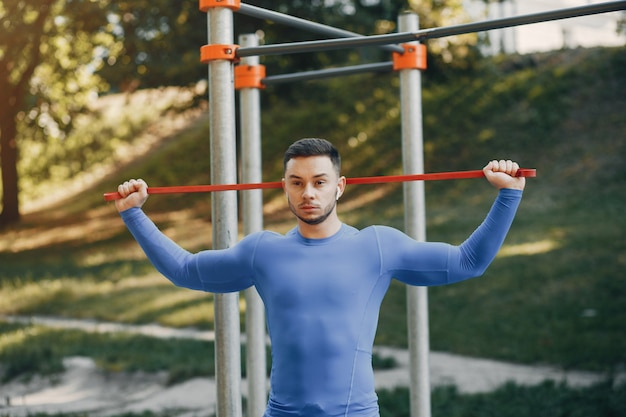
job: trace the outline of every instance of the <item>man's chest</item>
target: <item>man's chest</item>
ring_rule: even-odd
[[[264,256],[257,265],[255,282],[266,304],[272,305],[277,302],[284,306],[317,303],[320,308],[323,304],[330,309],[338,305],[367,303],[373,289],[380,277],[380,261],[372,251],[341,245],[330,246],[295,246],[283,248],[277,257]]]

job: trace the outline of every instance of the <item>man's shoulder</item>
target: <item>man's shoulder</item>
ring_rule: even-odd
[[[384,225],[371,225],[361,230],[360,233],[372,234],[381,235],[379,234],[387,235],[391,235],[404,234],[403,232],[393,227]]]
[[[247,235],[243,237],[242,241],[253,241],[257,242],[261,240],[273,240],[278,239],[285,238],[285,235],[272,231],[268,230],[261,230],[263,231],[254,232]]]
[[[272,244],[282,244],[288,242],[293,239],[293,234],[291,231],[285,234],[282,234],[275,231],[267,230],[261,230],[263,231],[254,232],[242,238],[240,242],[246,245],[257,245],[261,242],[263,245]]]
[[[348,225],[350,232],[348,235],[359,241],[375,241],[379,244],[383,242],[387,242],[406,237],[406,234],[399,230],[393,227],[384,225],[372,225],[359,230]]]

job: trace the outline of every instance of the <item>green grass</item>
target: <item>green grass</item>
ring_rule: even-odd
[[[135,372],[140,371],[149,372],[168,371],[168,383],[180,382],[195,376],[213,376],[215,371],[214,366],[214,343],[205,341],[169,339],[156,339],[152,337],[122,333],[107,334],[86,332],[77,330],[65,330],[49,329],[41,326],[19,325],[0,323],[0,363],[6,364],[1,381],[6,382],[18,377],[26,377],[35,373],[41,373],[45,375],[55,374],[63,370],[62,358],[73,356],[87,356],[93,358],[100,368],[109,372]]]
[[[626,241],[623,236],[626,175],[626,138],[626,51],[622,48],[604,48],[486,60],[473,73],[462,73],[442,84],[424,83],[425,164],[428,172],[480,168],[491,157],[510,157],[538,170],[538,177],[530,181],[513,227],[501,255],[482,278],[447,287],[433,288],[429,290],[431,348],[460,354],[609,372],[623,368],[626,361],[626,275]],[[112,204],[102,202],[102,192],[115,190],[116,184],[129,177],[144,177],[152,185],[208,183],[210,155],[206,117],[191,119],[188,128],[155,143],[148,155],[118,167],[111,175],[54,206],[25,214],[22,225],[0,232],[0,314],[49,315],[133,323],[159,323],[167,326],[209,328],[213,325],[212,295],[175,288],[153,271],[122,224]],[[344,159],[344,173],[351,177],[400,173],[399,107],[396,78],[360,76],[303,86],[299,96],[288,102],[273,96],[263,116],[264,180],[280,180],[280,161],[284,147],[300,136],[323,136],[338,143]],[[427,183],[428,240],[460,243],[482,220],[495,194],[492,188],[478,180]],[[210,196],[202,195],[152,196],[144,208],[166,233],[189,250],[211,248]],[[403,216],[401,186],[349,186],[341,206],[341,217],[358,228],[378,222],[402,228]],[[377,343],[406,347],[405,288],[394,283],[382,307]],[[278,191],[266,191],[266,228],[283,232],[294,225]],[[138,345],[121,343],[130,359]],[[139,146],[143,138],[127,137],[118,140]],[[313,89],[316,97],[328,95],[322,103],[307,98]],[[97,347],[88,345],[83,354],[97,356]],[[199,360],[213,361],[203,352]],[[31,353],[46,358],[46,351]],[[33,334],[25,331],[26,343]]]
[[[615,385],[611,380],[590,387],[574,388],[548,381],[535,386],[520,386],[509,383],[491,393],[477,394],[462,394],[454,387],[442,387],[434,390],[431,401],[433,417],[533,417],[539,415],[543,417],[591,417],[626,416],[626,384]],[[380,417],[410,417],[408,388],[399,388],[394,390],[379,393]]]
[[[534,417],[539,414],[543,417],[620,417],[626,415],[626,384],[614,384],[611,380],[588,387],[574,388],[552,382],[547,382],[534,386],[518,386],[514,384],[507,384],[493,392],[480,394],[462,394],[454,387],[441,387],[433,389],[432,400],[432,417]],[[393,390],[384,390],[378,393],[381,417],[410,417],[408,388],[398,388]],[[161,413],[147,412],[140,413],[125,413],[111,417],[174,417],[180,414],[175,411],[166,411]],[[83,413],[62,413],[53,415],[57,417],[88,417]],[[34,417],[49,417],[49,414],[38,413],[30,416]],[[0,411],[0,416],[5,416]]]
[[[124,413],[116,415],[112,415],[109,417],[175,417],[180,415],[181,413],[174,411],[168,410],[170,411],[158,412],[146,411],[139,413],[132,412]],[[29,417],[88,417],[91,415],[88,413],[82,413],[57,413],[53,414],[41,413],[37,413],[29,414]],[[0,417],[10,417],[10,414],[4,414],[0,413]]]
[[[196,377],[215,377],[214,343],[210,341],[177,338],[165,339],[133,334],[129,332],[99,333],[68,329],[52,329],[39,325],[7,323],[0,320],[0,365],[0,384],[16,379],[26,379],[38,373],[44,375],[53,375],[63,371],[63,359],[72,356],[84,356],[93,358],[100,369],[109,372],[144,372],[153,373],[164,371],[168,374],[167,383],[172,384]],[[372,360],[374,369],[388,369],[397,366],[394,358],[374,354]],[[268,349],[267,356],[267,376],[271,370],[271,355]],[[242,377],[246,376],[246,362],[241,360]],[[242,345],[241,357],[245,359],[245,345]]]

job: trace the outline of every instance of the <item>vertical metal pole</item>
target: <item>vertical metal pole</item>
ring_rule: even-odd
[[[411,417],[430,417],[431,413],[430,394],[429,361],[428,296],[426,287],[407,286],[408,324],[411,385],[410,389]],[[403,167],[405,174],[419,174],[424,173],[421,93],[421,74],[419,69],[405,69],[400,71],[400,77],[402,120]],[[425,204],[424,181],[404,183],[405,226],[407,234],[419,241],[426,241]],[[419,30],[418,16],[410,11],[399,16],[399,28],[401,32]]]
[[[248,386],[247,415],[251,417],[262,416],[265,410],[267,402],[266,374],[265,329],[265,315],[263,303],[256,289],[252,287],[245,291],[246,307],[246,363]],[[260,92],[258,88],[242,88],[239,93],[242,158],[242,183],[260,183],[262,179],[261,142]],[[263,230],[263,203],[262,190],[242,191],[243,227],[246,235]],[[240,45],[245,47],[258,45],[258,37],[254,34],[241,34],[238,40]],[[255,66],[259,64],[258,56],[242,58],[241,64]]]
[[[225,60],[216,60],[209,63],[210,146],[211,152],[211,180],[213,184],[235,183],[237,178],[236,157],[234,85],[232,62]],[[217,417],[241,417],[242,413],[240,380],[241,382],[240,326],[239,293],[215,294],[215,318],[216,350],[215,354],[217,393]],[[233,191],[212,194],[213,249],[223,249],[235,245],[238,235],[238,226],[237,193]],[[207,17],[209,44],[233,44],[233,13],[229,8],[210,8]]]

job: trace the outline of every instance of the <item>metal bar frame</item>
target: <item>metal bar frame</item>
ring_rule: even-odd
[[[208,62],[209,98],[210,135],[211,165],[210,169],[211,183],[216,184],[235,183],[237,178],[233,63],[225,58]],[[217,393],[216,413],[217,417],[242,417],[241,382],[241,373],[239,292],[226,294],[215,294],[215,361]],[[224,249],[235,245],[238,234],[238,211],[237,192],[230,191],[211,196],[213,249]],[[233,44],[233,11],[227,8],[216,7],[207,10],[208,44]]]
[[[263,303],[255,287],[244,290],[246,305],[245,320],[246,336],[247,404],[247,416],[262,416],[267,405],[266,349],[265,312]],[[262,182],[261,139],[261,117],[260,90],[256,88],[244,88],[239,91],[239,99],[241,135],[241,176],[243,182],[255,183]],[[263,230],[263,200],[262,189],[242,191],[243,233],[247,235]],[[239,44],[246,46],[253,46],[258,45],[258,37],[253,34],[241,34],[239,38]],[[259,64],[259,57],[243,58],[241,64],[255,66]]]
[[[364,35],[341,29],[281,13],[242,3],[237,12],[241,14],[285,25],[323,35],[341,38],[360,37]],[[390,52],[403,52],[402,47],[395,45],[382,45],[381,48]]]
[[[407,286],[407,324],[409,351],[410,397],[410,413],[412,417],[431,417],[429,358],[428,287]],[[402,139],[403,174],[424,174],[422,107],[421,72],[417,69],[404,69],[399,71],[400,87]],[[422,242],[426,241],[425,189],[423,182],[404,183],[404,212],[405,232],[416,240]],[[399,30],[414,31],[420,28],[417,14],[409,12],[400,15],[398,19]]]
[[[393,62],[389,61],[390,62],[385,62],[370,64],[357,65],[339,68],[335,68],[320,70],[307,71],[295,73],[271,76],[268,76],[262,79],[262,83],[267,86],[298,81],[304,81],[350,75],[373,72],[388,72],[393,70]]]
[[[626,10],[626,0],[617,1],[587,5],[518,16],[483,21],[452,26],[419,30],[414,32],[403,32],[392,34],[365,36],[354,38],[332,39],[280,44],[276,44],[237,49],[236,56],[241,57],[256,55],[275,55],[333,50],[351,48],[386,45],[396,43],[402,43],[414,41],[419,41],[463,34],[511,27],[584,16],[622,10]]]

